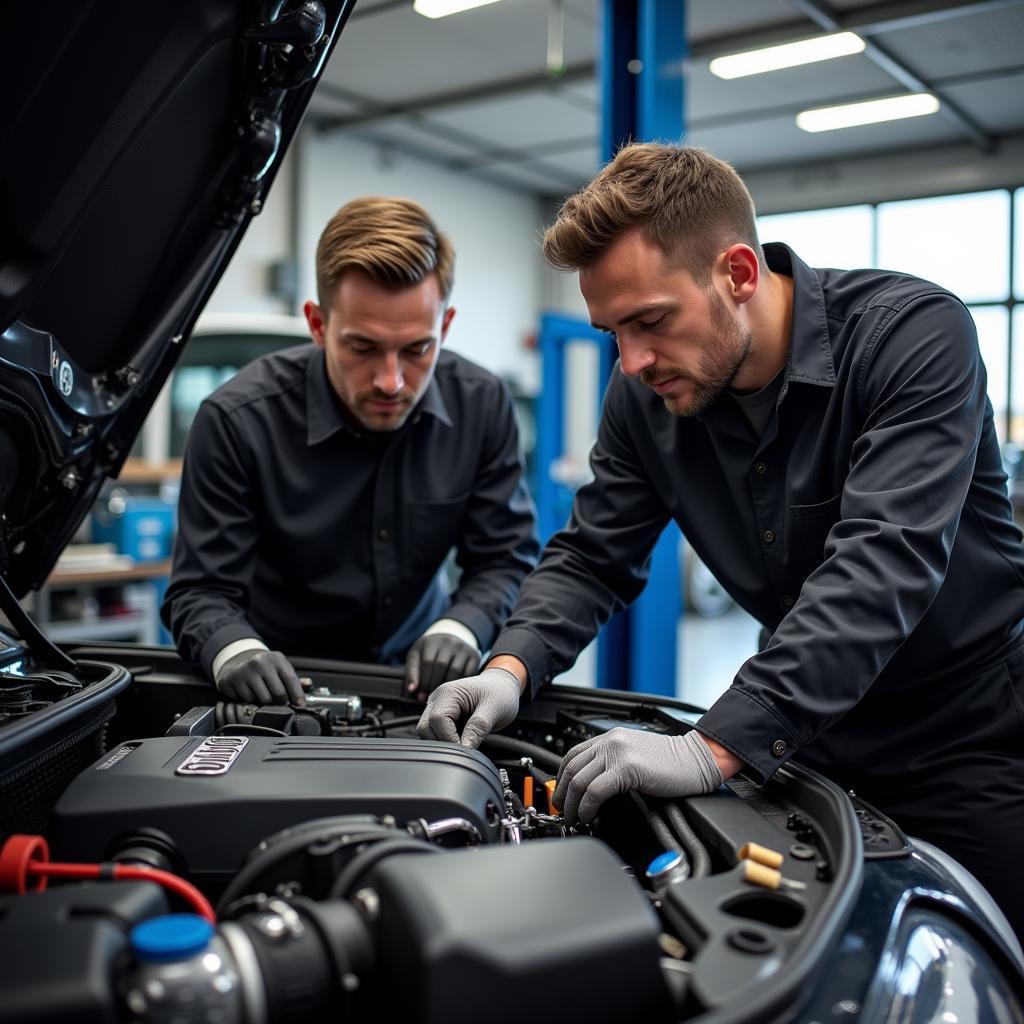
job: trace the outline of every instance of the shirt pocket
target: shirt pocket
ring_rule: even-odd
[[[469,498],[468,493],[452,499],[426,501],[413,500],[410,518],[410,556],[408,562],[408,576],[421,577],[436,572],[452,548],[459,540],[463,532],[463,521]]]
[[[789,506],[790,528],[789,561],[802,580],[824,562],[824,547],[829,531],[839,519],[842,493],[822,502],[814,504]]]

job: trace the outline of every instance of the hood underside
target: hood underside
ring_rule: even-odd
[[[17,4],[5,19],[1,62],[7,82],[0,132],[0,518],[0,572],[17,595],[42,583],[108,477],[117,473],[194,323],[253,216],[257,214],[352,6],[352,0],[161,0],[133,5],[82,1],[41,8]]]

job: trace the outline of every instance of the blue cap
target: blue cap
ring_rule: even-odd
[[[214,932],[213,925],[200,915],[182,913],[165,915],[153,918],[137,925],[130,931],[130,939],[133,952],[141,959],[149,961],[172,961],[186,958],[204,950]]]
[[[646,872],[646,876],[650,879],[655,879],[662,876],[678,866],[682,863],[682,856],[679,852],[673,851],[666,851],[653,859],[648,866]]]

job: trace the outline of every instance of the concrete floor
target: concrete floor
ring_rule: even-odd
[[[738,607],[717,618],[704,618],[691,614],[683,615],[678,631],[676,697],[701,707],[709,707],[730,684],[735,673],[742,663],[755,652],[759,627],[755,620]],[[558,682],[575,686],[593,686],[595,677],[595,649],[593,645],[582,653],[573,668],[558,678]]]

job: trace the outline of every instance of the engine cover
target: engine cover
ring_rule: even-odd
[[[247,855],[265,836],[312,819],[342,815],[393,815],[399,824],[414,819],[464,818],[476,826],[485,842],[497,839],[497,815],[504,803],[496,766],[477,751],[447,743],[398,739],[229,736],[225,737],[159,737],[123,743],[75,778],[55,807],[51,832],[55,858],[97,862],[109,856],[111,840],[144,827],[162,831],[172,840],[193,879],[215,884],[229,880]]]

